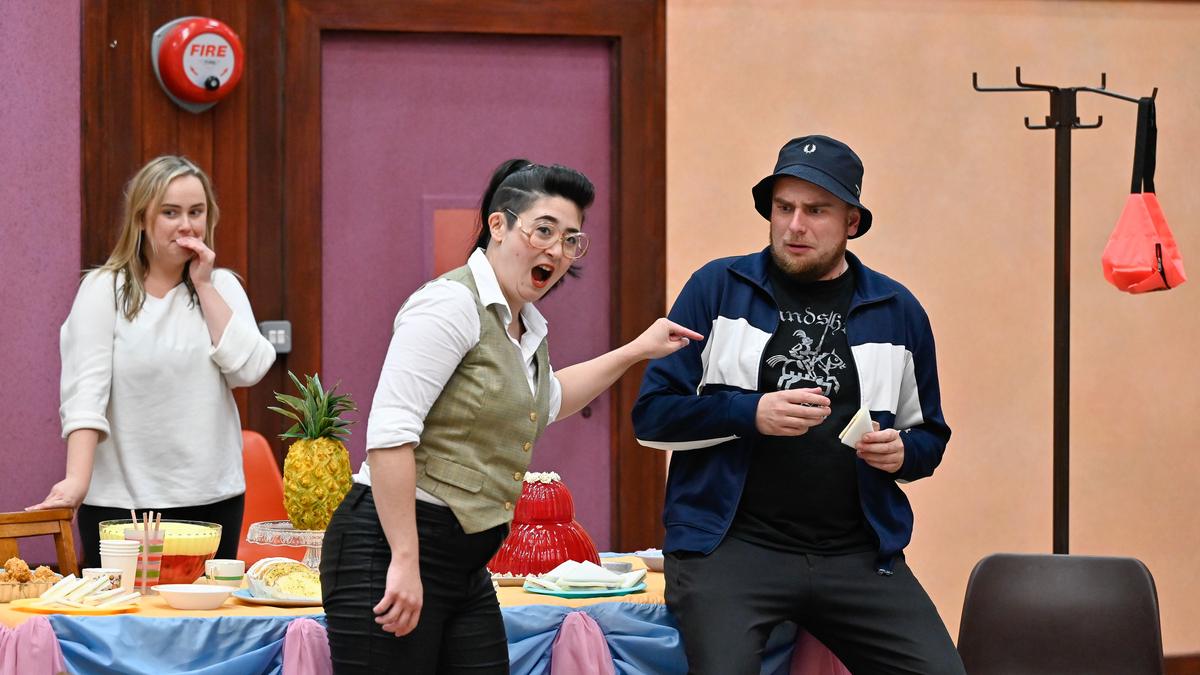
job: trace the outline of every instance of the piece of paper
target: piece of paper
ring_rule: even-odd
[[[871,417],[868,409],[865,406],[860,408],[847,426],[839,436],[843,444],[852,448],[860,441],[865,434],[870,433],[874,430]]]

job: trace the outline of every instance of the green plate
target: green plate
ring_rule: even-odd
[[[554,591],[532,586],[527,583],[521,587],[525,590],[533,593],[564,598],[581,598],[612,597],[625,595],[646,589],[646,584],[644,581],[632,587],[625,589],[586,590],[574,591]]]

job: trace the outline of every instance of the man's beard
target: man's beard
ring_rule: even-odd
[[[831,250],[827,255],[799,261],[787,258],[779,249],[783,246],[782,241],[778,244],[772,240],[770,248],[772,258],[781,271],[790,279],[799,283],[809,283],[820,280],[838,267],[846,252],[846,240],[843,239],[838,246]]]

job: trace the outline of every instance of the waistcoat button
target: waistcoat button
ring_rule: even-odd
[[[532,421],[536,421],[537,417],[536,412],[531,412],[530,415],[530,420]]]
[[[526,452],[530,451],[532,446],[531,443],[525,443],[523,447],[523,448]]]
[[[507,502],[504,504],[504,508],[507,512],[508,511],[512,509],[512,505],[511,502]]]
[[[523,479],[523,475],[522,474],[518,472],[514,472],[513,476],[515,480],[519,481]]]

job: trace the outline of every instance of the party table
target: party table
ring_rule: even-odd
[[[136,613],[104,617],[42,616],[0,607],[0,675],[52,675],[62,669],[74,675],[151,674],[238,675],[325,675],[331,672],[322,608],[283,608],[248,604],[233,598],[215,611],[183,611],[170,608],[159,596],[146,596]],[[529,593],[518,587],[502,587],[497,591],[507,632],[512,673],[546,675],[685,675],[687,666],[676,623],[663,601],[664,576],[650,571],[645,591],[611,598],[571,599]],[[782,624],[770,637],[763,663],[763,675],[849,675],[824,647],[792,624]],[[635,557],[616,557],[639,568],[645,566]]]

